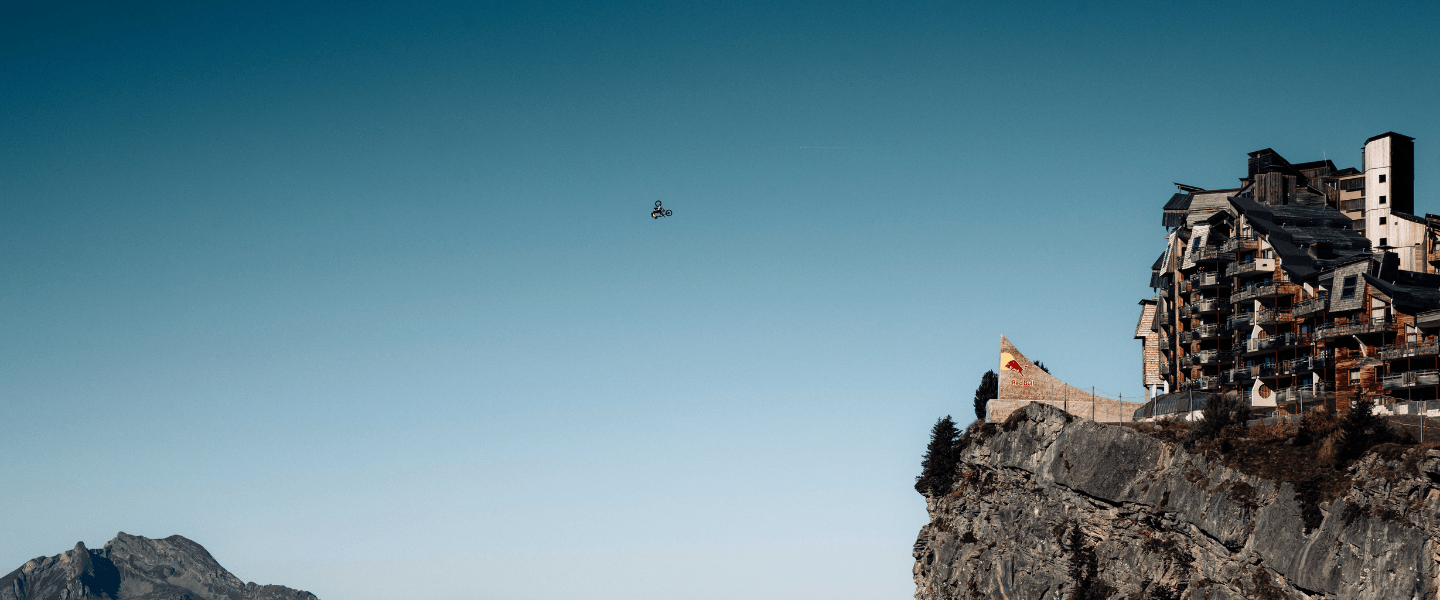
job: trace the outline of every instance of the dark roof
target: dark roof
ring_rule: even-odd
[[[1421,224],[1427,223],[1425,219],[1406,213],[1396,211],[1392,211],[1390,215]]]
[[[1356,256],[1369,257],[1370,241],[1351,228],[1351,220],[1333,207],[1318,205],[1262,205],[1248,198],[1232,197],[1231,203],[1253,228],[1266,236],[1267,240],[1282,260],[1282,267],[1297,280],[1309,279],[1319,272],[1343,263]]]
[[[1323,160],[1313,161],[1303,163],[1293,164],[1293,167],[1299,170],[1307,170],[1325,167],[1333,171],[1335,167],[1333,163],[1327,159]]]
[[[1394,302],[1395,306],[1405,312],[1415,312],[1440,309],[1440,275],[1400,271],[1396,271],[1397,282],[1387,282],[1368,274],[1364,275],[1366,281],[1390,297]],[[1404,281],[1415,285],[1407,285],[1398,281]]]
[[[1353,175],[1363,175],[1363,173],[1357,169],[1353,167],[1348,167],[1335,172],[1330,175],[1340,177],[1347,177]]]
[[[1406,140],[1414,140],[1415,138],[1396,133],[1392,131],[1369,137],[1365,142],[1366,143],[1379,139],[1387,137],[1397,137]]]
[[[1174,193],[1162,210],[1185,210],[1189,208],[1190,203],[1193,198],[1193,194],[1187,193]]]
[[[1157,271],[1161,269],[1165,261],[1166,255],[1169,250],[1168,248],[1161,253],[1152,266],[1152,270]]]

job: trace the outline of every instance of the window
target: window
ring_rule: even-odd
[[[1350,371],[1350,381],[1352,385],[1358,385],[1361,380],[1361,370],[1358,369]]]
[[[1388,238],[1381,238],[1380,237],[1378,246],[1386,246],[1388,245],[1387,240],[1388,242]]]
[[[1385,183],[1386,181],[1386,174],[1379,174],[1378,178],[1378,182],[1381,183]]]
[[[1385,217],[1379,217],[1379,224],[1384,226],[1387,222],[1387,218]]]
[[[1343,281],[1341,296],[1342,299],[1354,297],[1356,290],[1358,276],[1354,275],[1348,275]]]
[[[1382,195],[1383,196],[1379,196],[1379,204],[1386,204],[1386,196]]]

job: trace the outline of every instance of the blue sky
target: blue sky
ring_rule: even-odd
[[[1271,146],[1294,162],[1328,158],[1355,167],[1364,138],[1390,130],[1417,137],[1417,212],[1440,212],[1435,99],[1440,91],[1437,9],[1431,3],[1196,3],[1159,10],[1148,3],[406,3],[18,3],[0,8],[0,402],[4,409],[1,572],[83,541],[97,547],[116,533],[194,538],[243,579],[308,589],[323,598],[514,598],[564,594],[594,598],[879,598],[912,594],[910,545],[927,516],[912,484],[930,425],[944,413],[968,423],[978,376],[994,365],[999,334],[1073,385],[1139,396],[1139,343],[1130,338],[1162,235],[1158,211],[1177,182],[1222,189],[1244,175],[1246,152]],[[656,199],[675,212],[659,222],[647,216]]]

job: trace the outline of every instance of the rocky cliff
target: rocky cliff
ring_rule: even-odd
[[[962,438],[957,480],[950,492],[927,497],[930,523],[922,528],[914,548],[917,600],[964,598],[1011,599],[1319,600],[1423,600],[1437,598],[1440,577],[1440,451],[1419,449],[1369,454],[1343,472],[1343,485],[1321,494],[1310,483],[1279,481],[1245,474],[1214,452],[1191,452],[1128,426],[1106,425],[1072,417],[1052,407],[1032,403],[1001,425],[985,425]]]
[[[150,539],[121,532],[100,550],[88,550],[82,542],[73,549],[55,556],[32,559],[18,569],[0,579],[0,600],[317,600],[313,594],[280,586],[245,583],[220,566],[201,545],[177,535],[162,539]]]

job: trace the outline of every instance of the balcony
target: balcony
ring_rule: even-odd
[[[1196,339],[1204,340],[1213,339],[1217,339],[1221,337],[1228,337],[1229,333],[1228,328],[1223,327],[1219,324],[1205,324],[1191,330]]]
[[[1415,319],[1417,327],[1430,328],[1440,326],[1440,310],[1424,312],[1417,314]]]
[[[1231,353],[1218,350],[1205,350],[1182,357],[1181,367],[1188,367],[1219,364],[1222,362],[1228,362]]]
[[[1218,377],[1212,376],[1207,377],[1199,377],[1190,379],[1181,383],[1177,388],[1182,391],[1189,390],[1205,391],[1218,390],[1220,382]]]
[[[1355,198],[1357,199],[1343,200],[1339,202],[1339,209],[1344,212],[1364,211],[1365,205],[1365,198]]]
[[[1165,312],[1159,312],[1156,317],[1156,323],[1163,326],[1167,326],[1171,324],[1172,319],[1169,312],[1167,311]]]
[[[1203,299],[1189,304],[1182,308],[1182,316],[1187,312],[1190,314],[1202,314],[1215,313],[1229,310],[1230,303],[1222,299]]]
[[[1248,367],[1249,373],[1251,378],[1269,378],[1277,376],[1277,363],[1265,363]]]
[[[1323,350],[1309,356],[1282,361],[1280,373],[1288,375],[1302,375],[1312,373],[1317,370],[1330,366],[1332,362],[1331,358],[1332,354],[1330,350]]]
[[[1249,367],[1239,367],[1233,369],[1222,371],[1219,376],[1222,385],[1239,385],[1252,380],[1253,378]]]
[[[1328,296],[1320,296],[1306,299],[1299,302],[1292,307],[1291,312],[1295,317],[1299,318],[1322,311],[1326,308],[1328,300]]]
[[[1382,380],[1382,388],[1388,390],[1421,387],[1432,387],[1440,385],[1440,371],[1429,369],[1396,373],[1384,376]]]
[[[1316,328],[1316,334],[1325,339],[1350,335],[1357,335],[1386,332],[1391,329],[1392,323],[1388,318],[1363,320],[1352,323],[1327,323]]]
[[[1277,393],[1276,402],[1281,403],[1313,402],[1325,399],[1327,393],[1333,391],[1327,383],[1321,382],[1316,384],[1295,386],[1281,389]]]
[[[1244,234],[1228,239],[1221,245],[1221,250],[1225,252],[1234,252],[1241,249],[1252,250],[1258,248],[1258,239],[1254,234],[1242,235]]]
[[[1212,246],[1203,248],[1193,254],[1193,257],[1196,262],[1226,262],[1234,260],[1234,252],[1226,252],[1218,248]]]
[[[1228,318],[1227,323],[1228,328],[1234,330],[1250,328],[1251,324],[1251,313],[1239,313]]]
[[[1275,270],[1275,259],[1271,258],[1267,259],[1255,259],[1243,262],[1234,263],[1226,267],[1225,276],[1243,276],[1255,273],[1273,273]]]
[[[1379,357],[1383,360],[1395,360],[1405,358],[1440,355],[1440,342],[1431,342],[1427,343],[1411,343],[1388,346],[1379,350]]]
[[[1229,286],[1229,280],[1217,272],[1199,272],[1190,276],[1186,281],[1191,288],[1197,288],[1201,289],[1225,286]]]
[[[1165,376],[1170,375],[1172,370],[1169,362],[1161,361],[1158,366],[1158,371],[1160,375]]]
[[[1246,300],[1260,298],[1270,298],[1288,295],[1297,295],[1301,292],[1301,288],[1293,283],[1284,282],[1278,283],[1271,282],[1238,288],[1230,295],[1230,302],[1235,303]]]
[[[1251,322],[1256,325],[1271,325],[1279,323],[1286,323],[1293,322],[1294,318],[1289,311],[1268,310],[1262,310],[1256,312],[1252,318]]]
[[[1251,338],[1235,345],[1238,347],[1243,347],[1243,353],[1255,353],[1276,350],[1285,347],[1296,345],[1300,340],[1299,336],[1289,333],[1284,333],[1262,338]]]

